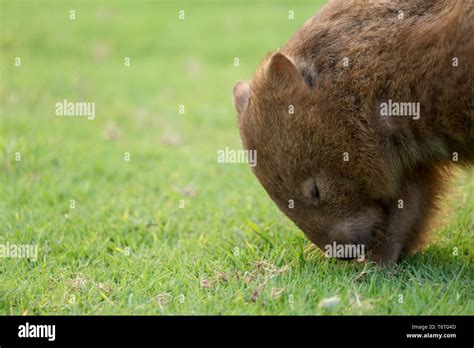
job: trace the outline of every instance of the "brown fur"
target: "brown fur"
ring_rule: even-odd
[[[442,191],[443,174],[453,161],[453,152],[459,155],[458,164],[471,164],[474,160],[473,64],[474,48],[474,2],[467,0],[452,1],[432,0],[381,1],[337,0],[331,2],[312,18],[276,53],[268,55],[249,83],[239,82],[234,88],[234,101],[238,114],[238,122],[244,147],[258,152],[258,162],[254,172],[260,182],[279,208],[303,230],[309,239],[321,248],[335,241],[339,243],[363,244],[372,250],[372,258],[383,263],[397,261],[403,252],[416,249],[423,244],[428,219],[433,213],[436,198]],[[380,116],[380,103],[388,100],[420,103],[420,119]],[[460,62],[458,68],[451,65],[454,57]],[[399,208],[399,199],[403,200],[403,209]],[[348,59],[348,66],[344,66],[344,58]],[[291,105],[295,113],[288,113]],[[398,17],[403,10],[403,20]]]

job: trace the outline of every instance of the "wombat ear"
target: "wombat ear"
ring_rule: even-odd
[[[244,81],[239,81],[234,85],[233,92],[233,97],[235,109],[236,109],[239,115],[244,111],[246,107],[247,107],[250,96],[250,84]]]
[[[297,84],[304,83],[303,77],[301,73],[290,59],[281,52],[275,52],[271,57],[267,69],[267,73],[269,77],[272,81],[280,86],[284,85],[291,86]]]

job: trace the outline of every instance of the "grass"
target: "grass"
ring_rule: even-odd
[[[374,314],[474,314],[472,216],[474,208],[474,175],[472,170],[457,174],[454,185],[457,189],[446,201],[445,208],[452,211],[434,232],[430,245],[421,253],[407,257],[399,266],[386,269],[325,259],[278,210],[244,164],[217,164],[216,150],[241,147],[230,92],[235,81],[248,78],[264,55],[280,46],[317,8],[313,1],[232,2],[202,1],[107,1],[103,2],[19,1],[1,0],[1,40],[0,229],[0,243],[39,244],[39,259],[0,258],[0,314]],[[63,99],[96,103],[96,119],[55,117],[55,104]],[[186,20],[178,20],[178,11],[184,8]],[[69,10],[76,10],[76,20],[69,20]],[[295,20],[288,20],[288,10],[295,10]],[[131,67],[124,67],[124,57],[131,57]],[[321,300],[333,297],[331,305],[321,305]],[[14,67],[15,57],[21,57],[21,67]],[[234,57],[240,58],[240,66],[234,67]],[[125,152],[130,154],[130,161],[124,161]],[[184,105],[185,113],[179,113],[179,105]],[[22,161],[14,160],[18,151]]]

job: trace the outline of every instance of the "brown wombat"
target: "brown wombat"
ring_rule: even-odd
[[[309,239],[322,249],[331,244],[361,245],[370,250],[369,257],[383,264],[398,261],[402,253],[420,248],[448,164],[471,164],[474,160],[473,91],[474,25],[474,2],[470,0],[449,1],[433,0],[379,1],[337,0],[331,2],[310,19],[280,50],[267,56],[249,83],[239,81],[234,88],[234,99],[242,141],[246,150],[257,150],[258,158],[254,173],[269,195],[279,208],[303,230]]]

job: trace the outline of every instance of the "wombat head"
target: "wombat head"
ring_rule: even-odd
[[[363,244],[366,251],[373,245],[384,224],[388,202],[396,189],[377,140],[377,136],[368,124],[353,116],[356,108],[354,98],[347,95],[342,95],[338,84],[326,81],[323,86],[318,86],[315,76],[280,51],[266,57],[250,83],[238,82],[234,88],[234,104],[238,114],[238,122],[244,147],[248,150],[257,151],[257,164],[252,170],[269,195],[279,208],[301,228],[312,242],[323,249],[334,242],[341,244]]]

